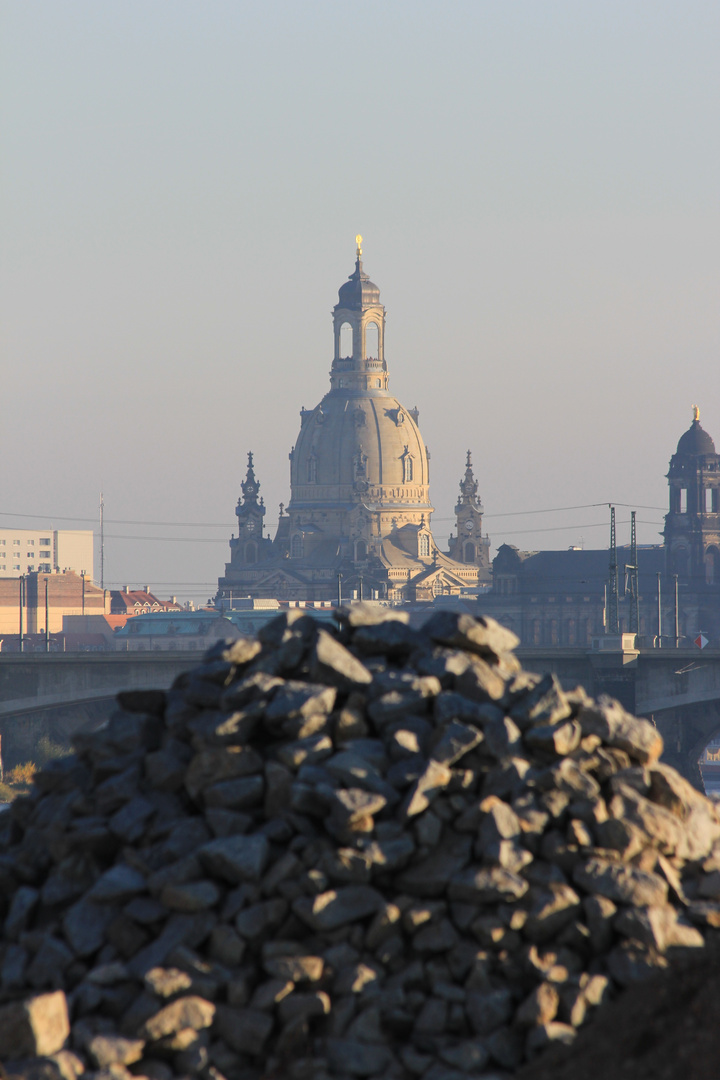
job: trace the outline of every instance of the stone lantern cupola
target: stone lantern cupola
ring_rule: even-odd
[[[339,289],[338,302],[333,311],[334,335],[334,357],[331,373],[331,389],[388,390],[388,379],[384,351],[385,307],[380,303],[380,290],[369,278],[362,265],[361,236],[356,236],[357,245],[355,269],[346,283]]]

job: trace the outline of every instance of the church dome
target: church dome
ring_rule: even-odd
[[[358,310],[368,306],[379,304],[380,291],[378,286],[373,283],[362,269],[362,263],[358,260],[355,271],[341,287],[338,292],[338,307],[351,310]]]
[[[710,435],[700,425],[699,419],[696,415],[690,427],[681,437],[677,446],[677,453],[685,455],[694,456],[709,454],[715,454],[716,450],[714,442]]]
[[[345,502],[362,497],[423,505],[427,504],[428,455],[417,424],[417,412],[410,413],[386,390],[333,389],[314,410],[303,410],[301,430],[292,457],[291,480],[293,491],[293,504],[317,504],[336,499]]]
[[[384,354],[385,309],[379,300],[379,290],[362,269],[360,239],[358,235],[355,271],[339,291],[339,302],[333,313],[335,350],[330,376],[331,389],[315,409],[301,411],[301,430],[291,456],[292,496],[289,511],[317,510],[327,514],[331,505],[344,514],[361,504],[388,511],[407,522],[407,514],[420,516],[430,510],[428,455],[419,430],[417,409],[407,410],[388,390],[388,372]],[[349,349],[341,343],[343,329],[349,329],[352,340]],[[372,343],[368,334],[374,328],[375,336]]]

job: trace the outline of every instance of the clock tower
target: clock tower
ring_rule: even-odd
[[[455,508],[457,536],[449,538],[449,552],[452,558],[459,562],[480,567],[479,581],[490,581],[489,537],[482,535],[482,519],[483,509],[478,493],[478,484],[474,477],[470,449],[467,453],[465,476],[460,482],[460,496]]]

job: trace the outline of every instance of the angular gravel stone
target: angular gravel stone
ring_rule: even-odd
[[[147,891],[147,883],[145,877],[130,866],[120,863],[111,867],[101,876],[87,893],[86,898],[97,903],[121,903]]]
[[[97,904],[83,899],[67,910],[62,919],[63,932],[68,943],[75,954],[79,957],[86,957],[100,949],[104,942],[107,929],[116,914],[116,910],[108,905]]]
[[[469,1023],[475,1033],[480,1036],[487,1035],[499,1028],[511,1018],[513,1010],[512,992],[508,989],[482,991],[472,990],[467,993],[466,1006],[466,1011]]]
[[[218,1033],[231,1048],[238,1053],[256,1055],[261,1053],[273,1027],[273,1017],[258,1010],[246,1008],[233,1008],[222,1005],[218,1007],[215,1019],[215,1026]]]
[[[195,1031],[210,1027],[215,1015],[215,1004],[197,996],[191,995],[179,999],[165,1006],[146,1021],[141,1030],[142,1037],[150,1041],[155,1041],[189,1028]]]
[[[606,697],[601,697],[597,706],[583,708],[580,712],[578,719],[584,735],[592,734],[600,737],[607,745],[624,750],[633,758],[644,764],[650,764],[658,760],[662,752],[663,746],[662,739],[654,725],[648,721],[635,718],[626,713],[618,702]]]
[[[575,867],[572,880],[588,892],[598,894],[614,901],[639,906],[665,905],[668,889],[667,882],[656,874],[619,863],[609,862],[597,857]]]
[[[313,930],[318,931],[333,930],[374,913],[385,904],[382,895],[376,890],[368,886],[357,885],[329,891],[313,898],[300,896],[292,905],[294,913]]]
[[[505,902],[520,899],[528,890],[528,882],[517,875],[498,867],[478,870],[470,869],[462,871],[451,878],[448,888],[448,895],[450,899],[473,903]]]
[[[259,835],[233,836],[214,840],[202,846],[198,853],[200,860],[209,872],[230,883],[239,883],[243,881],[258,881],[261,877],[269,859],[269,845],[265,836]]]
[[[67,1002],[64,992],[59,990],[52,993],[39,995],[0,1006],[0,1060],[9,1061],[29,1057],[41,1057],[53,1054],[61,1049],[70,1033]]]
[[[313,680],[343,689],[351,689],[357,686],[363,686],[372,682],[372,676],[369,670],[338,641],[325,630],[319,630],[310,660],[310,675]]]
[[[445,789],[452,779],[452,772],[443,764],[430,760],[416,781],[402,804],[401,813],[405,818],[410,818],[426,810],[433,800]]]
[[[92,1064],[96,1067],[101,1069],[114,1064],[127,1065],[135,1063],[142,1058],[145,1042],[139,1039],[130,1039],[117,1035],[98,1034],[91,1038],[87,1044],[86,1048]]]
[[[166,885],[160,895],[160,901],[163,905],[171,910],[190,913],[213,907],[218,901],[220,897],[220,890],[210,881],[203,881],[183,884]]]

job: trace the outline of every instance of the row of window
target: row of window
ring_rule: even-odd
[[[704,488],[701,493],[701,513],[716,513],[720,512],[720,489],[716,488]],[[688,488],[675,488],[671,490],[671,502],[670,509],[674,512],[683,514],[688,513]]]
[[[413,457],[406,453],[402,458],[403,479],[403,483],[409,483],[413,481],[414,473]],[[314,457],[310,457],[307,462],[307,472],[306,474],[308,483],[317,483],[317,459]]]
[[[290,553],[292,558],[303,558],[303,537],[299,534],[292,535]],[[418,557],[430,557],[430,535],[426,533],[421,533],[418,538]],[[355,550],[355,560],[361,561],[367,558],[368,551],[366,542],[361,540],[356,543]],[[246,562],[254,562],[256,558],[256,552],[253,545],[247,545],[245,550]]]
[[[47,546],[51,544],[51,538],[40,538],[38,542],[40,546]],[[16,539],[12,541],[13,547],[19,547],[22,543],[20,539]],[[35,546],[35,539],[28,539],[26,542],[26,546]],[[6,546],[6,539],[0,539],[0,547]]]
[[[523,643],[536,646],[559,645],[589,645],[593,634],[602,634],[604,630],[601,621],[587,619],[573,619],[561,620],[553,619],[539,620],[528,620],[526,624],[526,632],[523,636]],[[646,634],[646,619],[641,615],[639,634]],[[629,632],[629,623],[620,619],[620,633]],[[511,621],[507,623],[512,628]]]

